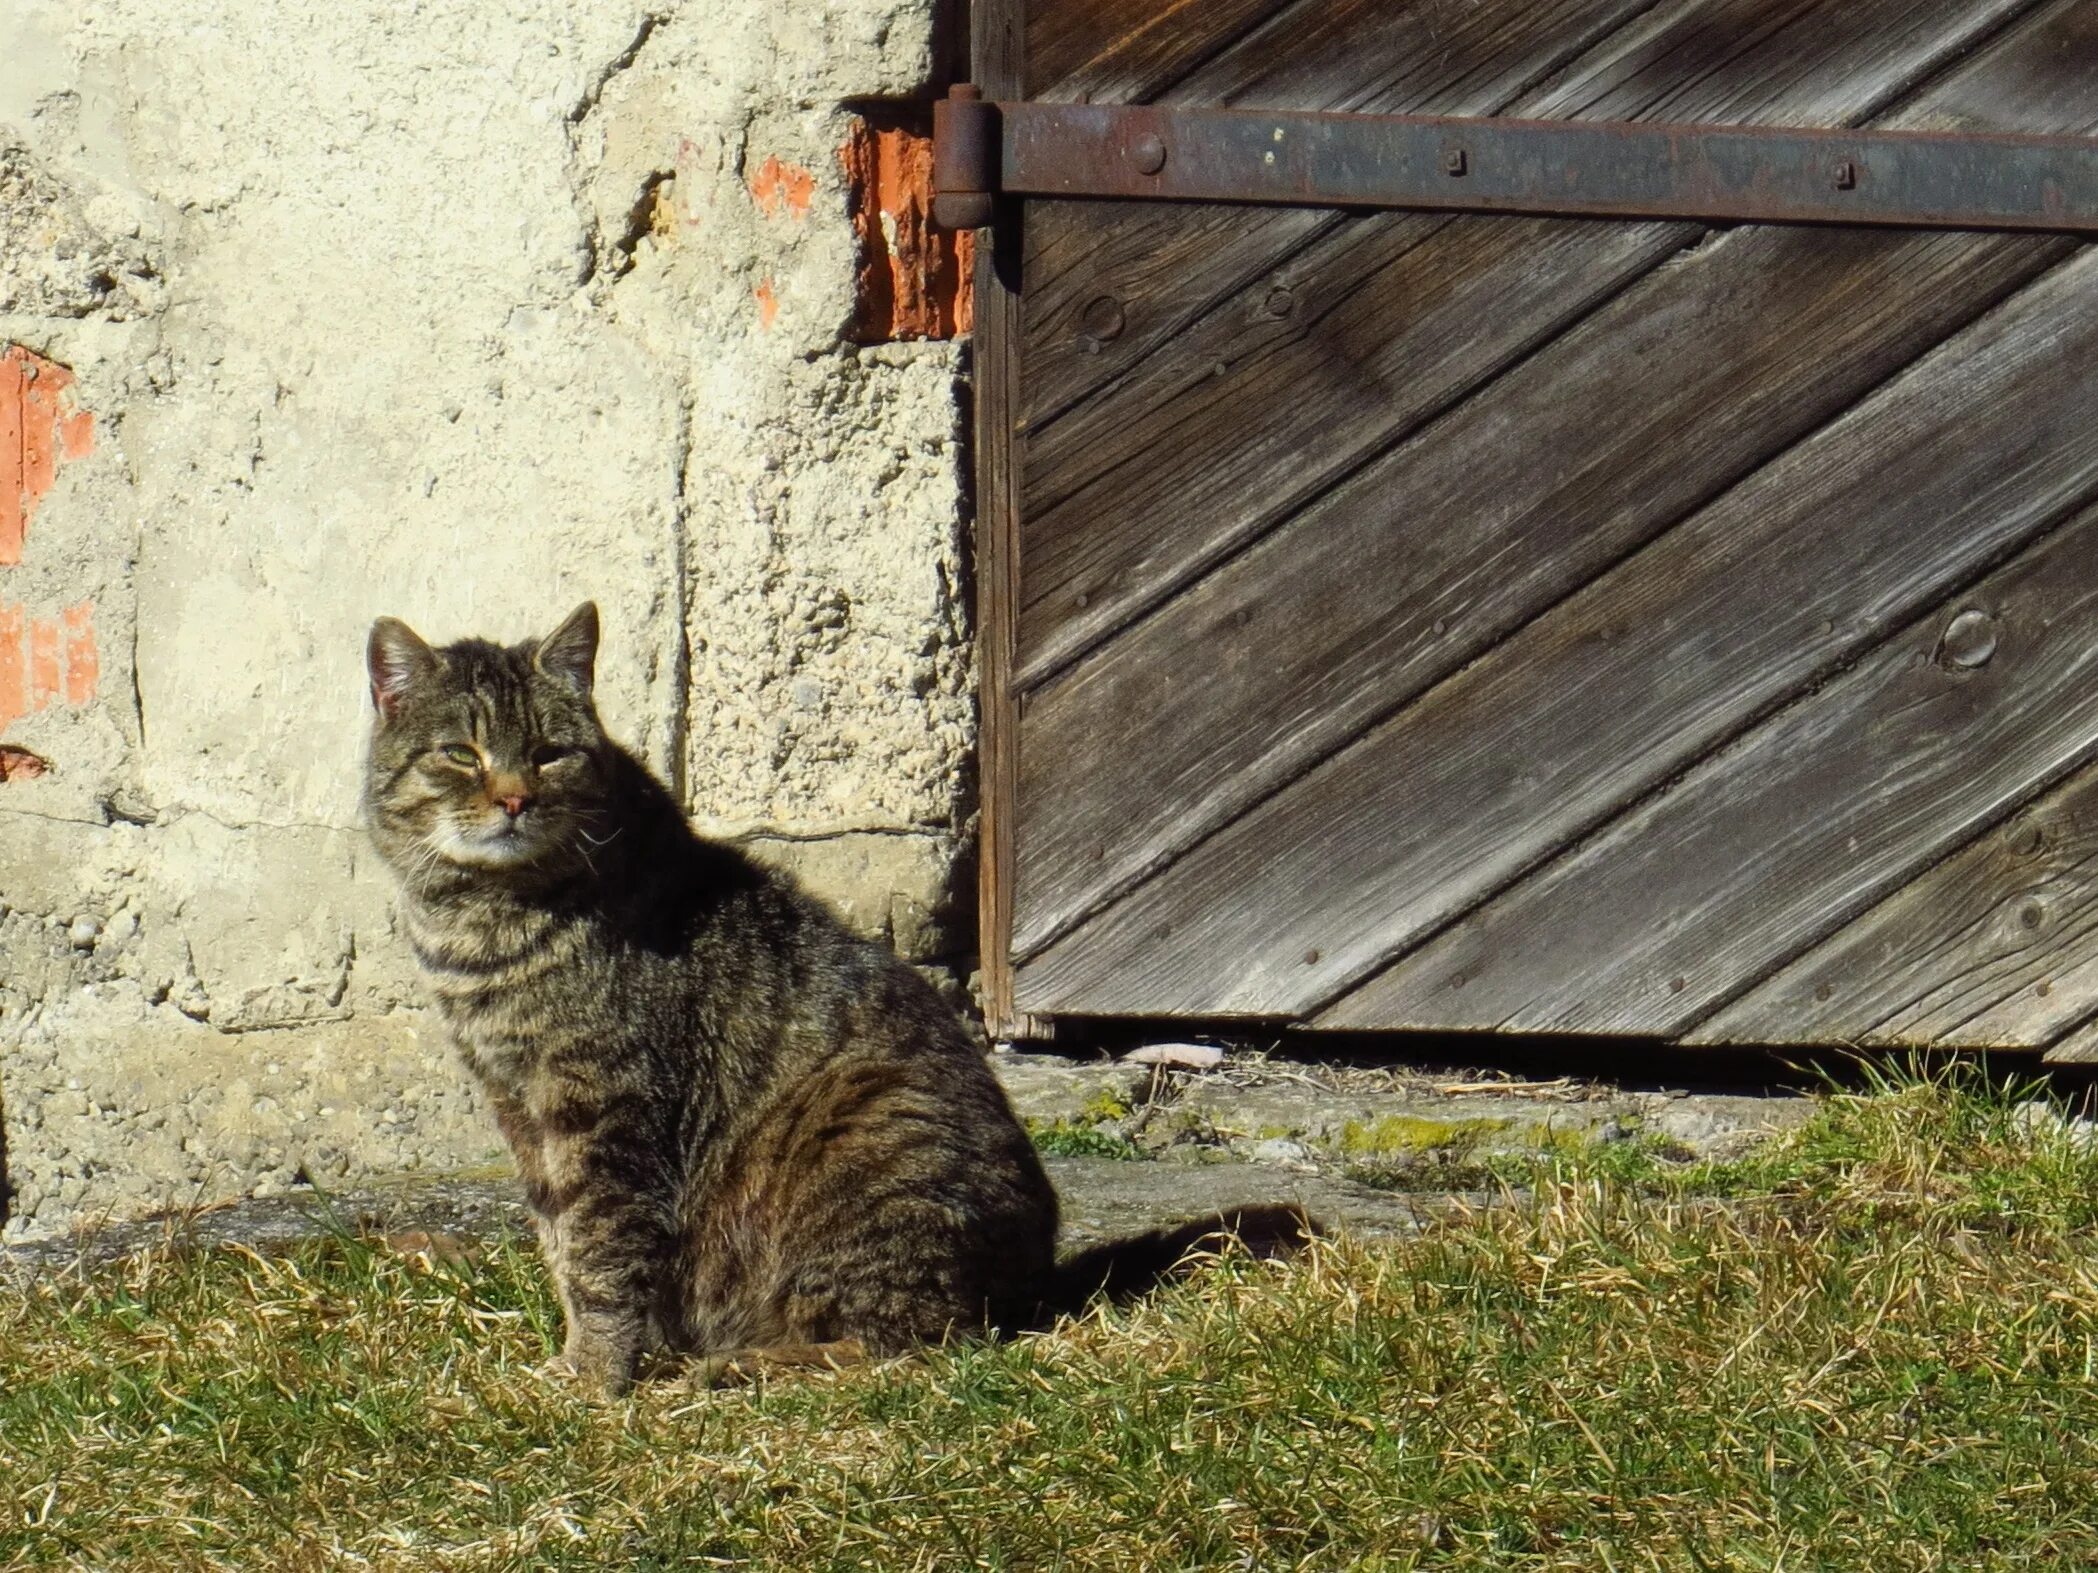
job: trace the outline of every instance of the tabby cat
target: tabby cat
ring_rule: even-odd
[[[560,1366],[608,1393],[622,1392],[654,1350],[751,1357],[896,1352],[952,1334],[1032,1327],[1099,1290],[1134,1293],[1225,1227],[1262,1249],[1288,1250],[1310,1227],[1293,1209],[1255,1209],[1056,1260],[1057,1198],[978,1047],[928,984],[883,946],[856,937],[787,878],[693,832],[669,792],[602,730],[592,699],[599,616],[586,602],[546,638],[505,648],[477,638],[434,649],[397,619],[378,620],[366,647],[375,716],[364,796],[370,834],[399,883],[402,922],[450,1037],[486,1093],[513,1152],[567,1324]]]

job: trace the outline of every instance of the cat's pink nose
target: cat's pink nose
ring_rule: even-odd
[[[520,816],[531,803],[531,799],[527,794],[518,793],[502,796],[497,800],[507,816],[513,819]]]

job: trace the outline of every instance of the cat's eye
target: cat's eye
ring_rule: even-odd
[[[533,765],[541,770],[580,756],[580,750],[570,747],[549,744],[541,746],[533,751],[531,759]]]
[[[463,744],[448,744],[441,747],[440,751],[446,759],[455,764],[465,767],[479,767],[481,757],[473,747]]]

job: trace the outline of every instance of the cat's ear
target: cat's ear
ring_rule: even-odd
[[[367,665],[373,704],[382,719],[391,719],[413,685],[435,671],[440,663],[436,653],[406,624],[389,616],[375,620],[367,639]]]
[[[540,642],[534,654],[534,664],[540,671],[568,680],[586,695],[591,692],[594,680],[594,664],[599,641],[599,614],[594,602],[586,601],[575,609],[556,630]]]

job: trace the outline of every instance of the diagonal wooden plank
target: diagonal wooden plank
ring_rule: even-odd
[[[2098,1065],[2098,1018],[2094,1018],[2047,1050],[2043,1062],[2049,1066],[2075,1066]]]
[[[1156,76],[1069,95],[1106,103],[1143,101],[1369,112],[1510,113],[1547,117],[1648,116],[1676,102],[1668,86],[1687,82],[1705,105],[1704,119],[1745,121],[1781,118],[1786,94],[1772,91],[1763,62],[1774,59],[1780,79],[1798,42],[1771,35],[1800,25],[1821,0],[1714,6],[1707,0],[1634,0],[1629,5],[1567,0],[1512,6],[1333,0],[1295,7],[1163,93]],[[1029,289],[1029,422],[1038,426],[1143,360],[1200,314],[1341,221],[1333,215],[1218,208],[1161,213],[1132,203],[1038,203],[1031,213]],[[1979,6],[1960,43],[1965,48],[2036,0]],[[1106,343],[1086,329],[1082,310],[1103,298],[1120,303],[1122,324]],[[1697,62],[1726,62],[1718,83]],[[1932,27],[1935,17],[1915,12],[1904,25]]]
[[[2098,509],[2091,510],[1784,712],[1583,847],[1492,902],[1319,1015],[1319,1026],[1346,1028],[1424,1020],[1456,1027],[1677,1036],[1746,978],[1760,977],[2063,774],[2098,756]],[[2080,963],[2098,962],[2087,932],[2069,953]],[[2085,443],[2098,462],[2098,426]]]
[[[1029,206],[1025,313],[1026,417],[1033,427],[1139,363],[1203,313],[1344,220],[1330,211],[1038,201]],[[1165,96],[1172,103],[1384,112],[1495,113],[1536,81],[1643,11],[1653,0],[1505,0],[1453,10],[1442,4],[1391,5],[1388,0],[1332,0],[1298,8],[1192,74]],[[1088,308],[1111,301],[1106,333]],[[1136,101],[1149,93],[1094,94],[1102,101]],[[1388,216],[1367,222],[1374,231],[1402,223]]]
[[[1286,316],[1271,313],[1267,281],[1198,320],[1134,373],[1047,425],[1032,427],[1023,489],[1027,568],[1019,638],[1020,682],[1031,687],[1099,639],[1248,542],[1698,234],[1695,226],[1557,223],[1567,243],[1548,248],[1535,238],[1489,261],[1479,259],[1508,228],[1497,221],[1400,217],[1365,240],[1350,232],[1297,257],[1273,279],[1300,299]],[[1752,26],[1696,32],[1675,68],[1699,79],[1699,103],[1777,121],[1844,121],[1869,113],[2025,0],[1815,0],[1775,33]],[[1685,13],[1698,19],[1762,17],[1765,0],[1712,0]],[[1716,118],[1678,96],[1671,107],[1685,118]],[[1392,264],[1363,271],[1369,252],[1390,251]],[[1524,221],[1533,238],[1549,232],[1552,221]],[[1416,243],[1413,232],[1442,223],[1437,236]],[[1605,94],[1602,112],[1627,108]],[[1324,277],[1329,244],[1335,278]]]
[[[2057,239],[1744,229],[1716,238],[1638,286],[1030,696],[1022,770],[1016,949],[1026,955],[1487,648],[1556,599],[1821,424],[2073,247]],[[2098,75],[2055,72],[2060,59],[2098,58],[2098,4],[2064,4],[2000,40],[1894,121],[1911,129],[1972,123],[1978,106],[1993,105],[1998,130],[2076,131],[2098,126]],[[1088,745],[1103,736],[1138,744],[1104,751]]]
[[[2098,1011],[2098,770],[2087,770],[1932,868],[1760,985],[1680,1036],[1692,1044],[1817,1042],[1926,1047],[2045,1047]]]
[[[1743,230],[1626,296],[1547,351],[1029,697],[1024,729],[1015,950],[1028,954],[1485,650],[1562,596],[1829,419],[2063,252],[2063,242],[1781,233]],[[1106,750],[1073,746],[1103,736],[1139,745]]]
[[[2087,255],[2047,275],[1825,429],[1516,634],[1022,966],[1016,984],[1027,1008],[1049,1011],[1113,1000],[1115,1010],[1294,1016],[1310,1011],[1675,774],[1768,708],[1849,660],[1999,555],[2028,541],[2098,485],[2098,310],[2098,256]]]
[[[1336,9],[1330,0],[1089,0],[1029,0],[1026,21],[1025,97],[1064,102],[1145,102],[1243,36],[1276,17]]]

